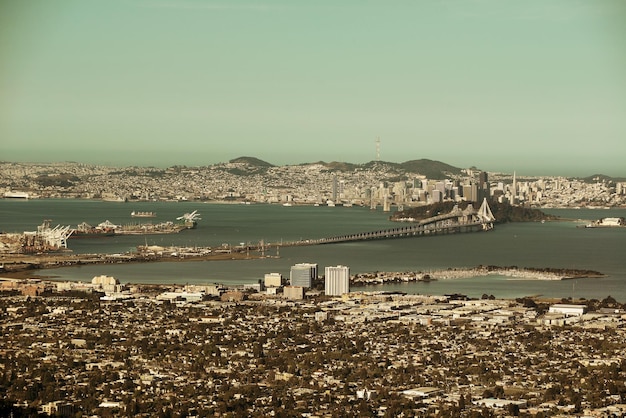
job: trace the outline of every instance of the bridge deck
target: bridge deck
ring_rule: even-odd
[[[487,231],[492,229],[495,220],[485,200],[478,211],[469,206],[464,210],[460,210],[456,205],[450,213],[439,215],[425,219],[407,226],[360,233],[350,234],[324,238],[285,242],[278,244],[267,244],[267,246],[293,246],[316,245],[369,240],[401,238],[427,235],[446,234],[464,232],[470,232]]]
[[[345,242],[381,239],[388,239],[409,237],[427,235],[444,234],[462,232],[471,232],[491,229],[484,226],[482,222],[461,223],[451,222],[442,222],[442,224],[421,224],[389,229],[360,233],[345,235],[293,243],[292,245],[308,245],[325,244]]]

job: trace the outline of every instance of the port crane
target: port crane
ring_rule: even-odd
[[[200,220],[201,220],[200,215],[197,211],[198,210],[194,210],[194,211],[190,213],[186,213],[176,218],[178,220],[182,220],[186,222],[194,222]]]

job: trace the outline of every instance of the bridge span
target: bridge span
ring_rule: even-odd
[[[279,245],[283,246],[315,245],[370,240],[400,238],[418,236],[467,232],[487,231],[492,229],[495,219],[485,199],[477,211],[470,203],[463,211],[456,205],[450,213],[434,216],[406,226],[395,228],[316,239],[286,242]]]

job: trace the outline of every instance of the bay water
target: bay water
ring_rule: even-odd
[[[392,290],[415,294],[442,294],[461,293],[475,298],[487,293],[501,299],[540,295],[545,297],[601,299],[611,296],[621,302],[626,302],[626,228],[583,228],[587,222],[605,217],[625,217],[626,209],[551,209],[545,211],[568,220],[563,221],[501,224],[488,232],[445,235],[298,247],[268,247],[265,259],[96,265],[40,270],[36,274],[56,277],[60,280],[89,281],[96,275],[110,275],[125,283],[222,283],[228,285],[255,283],[267,273],[276,272],[288,277],[291,265],[304,262],[318,263],[322,275],[324,267],[339,264],[349,266],[352,273],[377,272],[423,272],[451,268],[468,268],[484,265],[548,268],[589,269],[604,273],[606,277],[556,281],[524,280],[492,275],[488,276],[352,288],[352,290]],[[396,227],[389,219],[390,213],[361,207],[333,207],[225,204],[190,202],[107,202],[92,200],[4,200],[0,201],[0,232],[34,231],[45,218],[53,225],[76,225],[84,221],[92,225],[108,220],[116,224],[171,221],[185,213],[198,210],[202,218],[195,229],[168,235],[139,235],[68,240],[68,247],[75,253],[122,253],[136,249],[137,245],[211,246],[267,243],[318,238]],[[157,218],[130,218],[131,211],[153,211]]]

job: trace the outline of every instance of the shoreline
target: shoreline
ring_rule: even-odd
[[[38,270],[46,270],[64,267],[75,267],[87,265],[106,264],[128,264],[170,262],[218,261],[239,260],[248,260],[270,258],[276,258],[272,256],[266,256],[241,252],[231,252],[229,253],[216,253],[177,257],[173,256],[152,257],[135,254],[83,254],[79,255],[73,254],[49,254],[41,256],[18,255],[0,256],[0,277],[19,279],[35,278],[40,279],[48,279],[56,276],[43,276],[36,274]]]
[[[451,280],[493,275],[503,276],[508,277],[512,280],[538,280],[555,281],[570,280],[584,278],[597,278],[606,277],[606,275],[600,272],[588,270],[543,268],[528,268],[512,267],[490,266],[479,266],[472,268],[452,268],[437,270],[426,272],[395,272],[361,273],[356,275],[351,281],[351,285],[360,286],[371,286],[400,283],[420,282],[421,281],[426,282],[436,280]]]
[[[250,260],[270,258],[277,258],[272,256],[239,252],[202,254],[184,257],[172,256],[150,257],[140,255],[118,255],[102,254],[78,255],[57,255],[38,256],[18,255],[11,257],[0,257],[1,266],[0,277],[19,280],[36,279],[48,280],[58,277],[53,275],[37,275],[38,270],[66,267],[75,267],[93,264],[175,262]],[[583,278],[596,278],[607,277],[603,273],[590,270],[524,267],[510,266],[484,266],[480,265],[475,267],[451,268],[427,271],[357,273],[350,278],[350,284],[356,286],[371,286],[400,283],[423,282],[438,280],[451,280],[494,275],[507,277],[511,280],[528,280],[551,281],[573,280]]]

